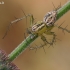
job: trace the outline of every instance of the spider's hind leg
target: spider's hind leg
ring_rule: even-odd
[[[68,32],[69,34],[70,32],[70,30],[67,29],[68,24],[65,28],[64,26],[64,28],[60,26],[64,23],[63,21],[63,23],[58,26],[59,25],[55,25],[56,28],[57,26],[57,28],[62,30],[65,35],[64,31]]]
[[[53,35],[53,38],[51,42],[48,42],[46,39],[47,45],[48,43],[51,47],[52,44],[52,47],[55,41],[56,43],[56,36],[54,32],[45,32],[46,35]]]

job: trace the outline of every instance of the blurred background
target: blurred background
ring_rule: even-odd
[[[29,20],[28,18],[27,25],[26,27],[26,19],[25,19],[21,21],[16,24],[15,23],[11,26],[9,31],[8,32],[8,33],[4,39],[2,39],[6,31],[8,26],[11,21],[15,20],[15,16],[17,18],[23,17],[21,16],[25,16],[24,15],[21,9],[23,9],[23,11],[27,14],[31,13],[32,14],[33,14],[36,19],[35,21],[39,21],[43,19],[44,15],[49,11],[53,10],[54,8],[52,4],[52,2],[54,3],[55,7],[58,7],[60,4],[60,2],[62,6],[63,5],[68,1],[66,0],[0,0],[0,2],[3,1],[4,1],[4,5],[0,5],[0,49],[5,50],[7,54],[10,54],[24,39],[24,33],[26,33],[26,28],[29,27],[30,23],[29,24]],[[19,56],[18,57],[18,58],[13,61],[20,69],[21,70],[70,70],[70,33],[65,32],[65,36],[64,34],[61,30],[55,27],[52,31],[54,31],[56,34],[58,39],[62,40],[61,41],[57,40],[56,45],[54,45],[54,48],[52,47],[45,46],[44,49],[45,47],[46,55],[45,53],[43,49],[43,48],[37,50],[35,54],[35,50],[30,50],[30,52],[28,48],[24,53],[23,53]],[[70,30],[70,12],[68,12],[55,23],[59,25],[64,21],[65,21],[63,25],[61,26],[64,27],[67,25],[69,26],[66,28]],[[35,42],[37,45],[40,45],[40,42],[42,42],[40,38],[39,38],[34,42],[30,45],[33,47],[35,46]],[[48,36],[47,37],[48,39]]]

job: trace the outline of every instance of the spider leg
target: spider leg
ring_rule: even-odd
[[[46,39],[45,36],[41,35],[41,38],[45,45],[47,45],[49,43]]]
[[[27,22],[27,17],[30,17],[30,26],[32,27],[34,20],[34,18],[32,14],[30,14],[26,15],[23,10],[22,10],[25,16],[24,16],[20,18],[16,18],[15,16],[16,20],[10,22],[10,24],[9,24],[5,33],[5,34],[2,39],[4,39],[7,34],[9,30],[11,25],[14,23],[16,23],[24,19],[25,17],[26,19],[26,24]],[[31,33],[30,31],[29,33]],[[27,30],[28,30],[28,29],[27,28]]]
[[[43,49],[46,55],[45,47],[44,49],[45,44],[41,44],[41,42],[39,46],[35,44],[35,47],[30,47],[30,50],[35,50],[35,52],[36,52],[38,48],[43,48]]]
[[[70,32],[70,30],[67,29],[68,24],[65,28],[61,27],[61,26],[63,23],[59,26],[57,25],[54,26],[57,27],[59,29],[61,29],[65,35],[64,31],[68,32],[69,34]]]
[[[10,28],[11,25],[13,27],[11,23],[8,25],[8,26],[6,31],[2,39],[4,39],[8,32]]]
[[[48,33],[46,30],[45,34],[48,35],[53,35],[53,38],[51,42],[48,42],[46,39],[47,44],[48,44],[53,47],[53,45],[56,41],[57,38],[56,37],[55,33],[53,32],[48,31]]]
[[[52,3],[52,4],[54,8],[55,12],[56,11],[61,8],[61,3],[60,1],[60,5],[56,8],[53,2]]]
[[[26,30],[27,34],[32,34],[31,30],[28,28]]]

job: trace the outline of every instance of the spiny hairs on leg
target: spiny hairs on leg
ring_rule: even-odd
[[[45,39],[46,43],[50,45],[51,46],[53,46],[54,43],[55,45],[56,39],[59,40],[61,39],[56,38],[56,36],[54,32],[53,33],[53,38],[51,42],[48,42],[46,38]]]
[[[46,45],[46,43],[42,44],[40,42],[41,46],[40,44],[39,46],[35,44],[35,47],[30,47],[29,49],[31,50],[35,50],[35,52],[38,51],[36,50],[43,47],[45,53],[46,53],[44,47]]]
[[[45,45],[49,44],[51,46],[52,44],[52,47],[55,42],[56,42],[56,38],[57,39],[55,34],[52,32],[53,34],[52,33],[53,37],[53,38],[51,42],[47,41],[47,40],[43,35],[41,38],[45,44]],[[58,38],[58,40],[59,40],[59,39]]]
[[[53,2],[52,3],[52,4],[54,8],[55,12],[56,11],[60,8],[61,8],[61,3],[60,1],[60,5],[56,8]]]
[[[36,49],[43,48],[45,53],[46,53],[44,47],[45,45],[49,44],[50,46],[48,47],[52,46],[54,46],[52,45],[56,42],[56,38],[57,39],[55,34],[53,34],[53,38],[51,42],[48,42],[44,36],[43,35],[41,39],[43,40],[44,44],[42,44],[39,46],[38,46],[35,44],[37,46],[28,48],[31,50],[37,50],[35,52],[38,50]],[[58,40],[59,40],[59,39],[58,38]]]
[[[31,14],[25,15],[24,10],[23,12],[25,16],[21,18],[16,18],[15,16],[16,20],[10,22],[10,24],[9,24],[5,33],[5,34],[2,39],[4,39],[8,32],[10,28],[11,25],[12,27],[12,24],[19,22],[19,21],[24,19],[25,17],[26,19],[26,24],[27,22],[27,17],[30,16],[31,16]]]
[[[11,27],[13,23],[17,23],[19,21],[23,19],[24,18],[19,18],[19,19],[15,17],[17,19],[15,20],[10,22],[5,33],[5,34],[2,39],[4,39],[8,32],[10,28],[10,25]]]
[[[48,42],[46,39],[46,43],[50,45],[49,47],[52,46],[52,48],[54,43],[55,45],[56,39],[60,41],[62,41],[60,39],[56,38],[57,34],[56,36],[54,32],[53,36],[53,40],[52,38],[51,42]]]
[[[39,46],[35,44],[35,47],[30,47],[29,49],[31,50],[35,50],[36,53],[37,49],[43,48],[44,52],[46,53],[44,48],[45,44],[41,44],[40,42],[41,46],[40,44]]]
[[[51,46],[48,47],[52,46],[52,48],[54,43],[55,45],[56,39],[57,39],[55,34],[53,34],[53,38],[51,42],[47,43]]]
[[[57,29],[61,29],[63,32],[65,31],[69,33],[70,33],[70,30],[66,29],[68,25],[64,28],[60,26],[65,22],[62,23],[62,24],[58,26],[59,25],[54,25],[57,27],[59,28]],[[64,34],[65,34],[66,33],[64,33]]]

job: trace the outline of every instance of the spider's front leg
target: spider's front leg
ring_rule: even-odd
[[[32,27],[34,20],[34,18],[32,14],[30,14],[26,15],[25,14],[24,12],[24,14],[25,16],[24,16],[20,18],[16,18],[16,20],[10,22],[4,35],[2,39],[4,39],[7,34],[9,30],[12,25],[13,24],[18,22],[24,19],[25,17],[26,19],[26,23],[27,21],[27,17],[30,17],[30,27]],[[30,35],[31,34],[30,30],[27,29],[27,31]]]
[[[45,37],[46,36],[41,35],[41,38],[45,45],[47,45],[49,43]]]

